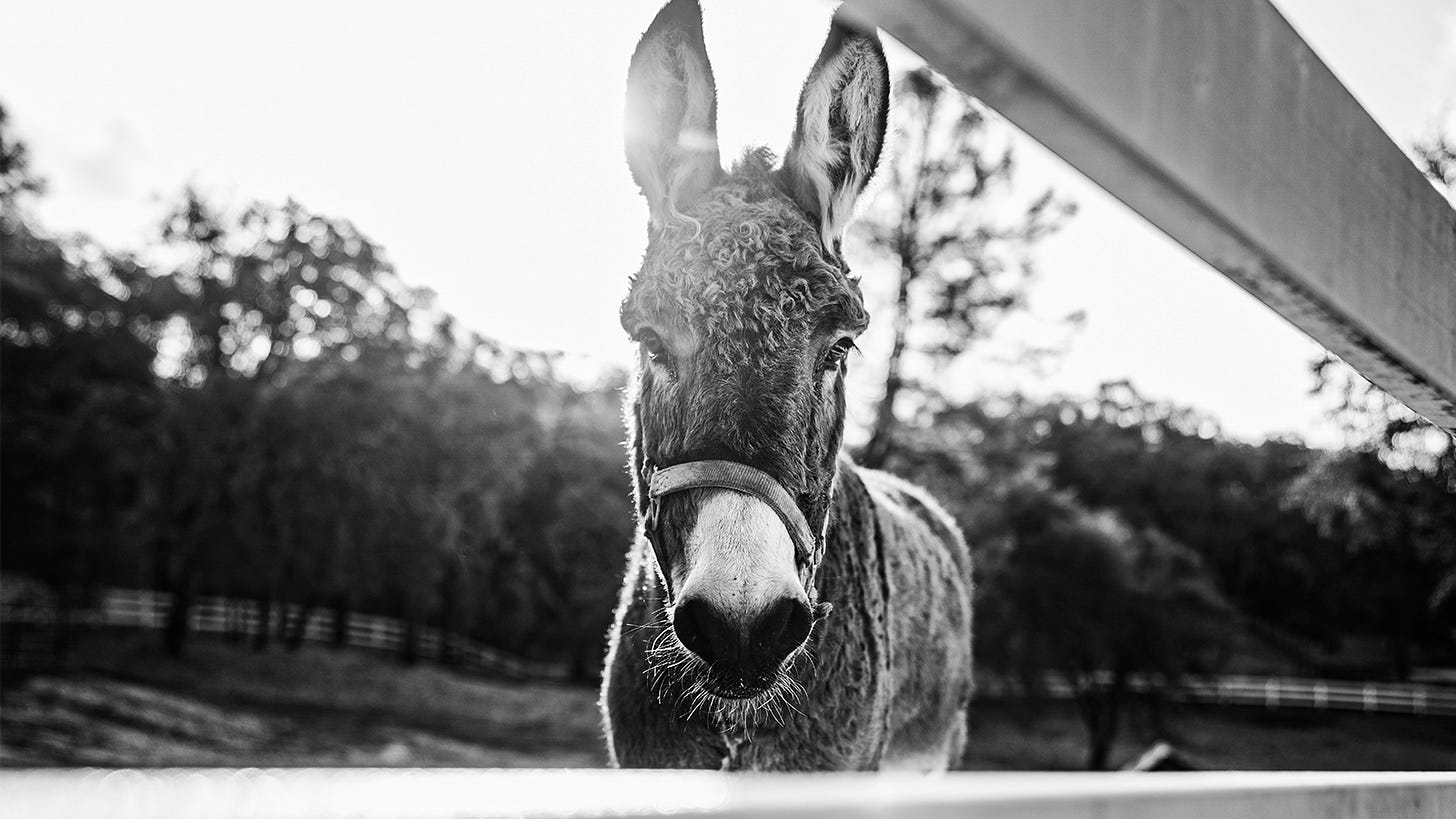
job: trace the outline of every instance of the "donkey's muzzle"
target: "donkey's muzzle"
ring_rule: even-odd
[[[747,619],[724,612],[707,600],[699,597],[690,597],[680,601],[674,613],[673,626],[682,644],[709,664],[712,678],[724,690],[712,692],[721,696],[744,698],[755,696],[768,686],[783,660],[807,640],[812,626],[811,612],[804,601],[785,596],[756,615]]]

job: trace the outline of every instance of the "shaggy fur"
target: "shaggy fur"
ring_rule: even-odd
[[[841,262],[826,259],[818,237],[799,208],[782,191],[767,148],[747,153],[728,179],[690,210],[684,219],[656,232],[622,309],[622,326],[633,336],[649,326],[693,353],[660,366],[642,362],[633,409],[633,426],[640,431],[643,417],[653,419],[654,433],[645,444],[633,446],[639,475],[645,458],[658,465],[713,458],[737,460],[768,472],[802,502],[810,525],[822,530],[843,423],[843,382],[823,377],[817,368],[827,348],[842,335],[857,336],[869,323],[859,288]],[[665,526],[689,527],[693,493],[667,498],[662,508]],[[645,511],[646,494],[639,492],[639,510]]]
[[[750,716],[694,702],[689,682],[653,676],[652,648],[673,641],[662,614],[663,597],[649,548],[640,538],[629,554],[627,577],[617,615],[601,697],[612,763],[624,767],[675,767],[790,771],[869,770],[885,768],[942,769],[959,759],[965,740],[965,712],[971,692],[970,614],[966,548],[950,519],[924,494],[886,474],[857,468],[846,459],[841,464],[825,558],[819,574],[821,598],[835,603],[834,613],[816,624],[808,649],[787,665],[796,687],[778,715],[765,711]]]
[[[768,688],[745,700],[712,695],[714,668],[682,646],[672,627],[664,575],[680,587],[685,540],[695,524],[704,489],[662,497],[656,534],[662,566],[640,530],[632,548],[604,672],[601,702],[611,759],[618,766],[777,770],[942,769],[960,757],[971,688],[970,555],[952,520],[922,492],[890,476],[858,468],[839,453],[844,423],[844,361],[834,351],[869,323],[859,288],[836,251],[841,208],[861,191],[879,154],[887,80],[877,39],[837,22],[805,89],[791,157],[780,170],[768,150],[751,151],[710,189],[688,197],[643,183],[644,193],[673,205],[653,226],[644,262],[621,309],[623,327],[635,337],[662,339],[656,356],[645,343],[628,409],[630,461],[639,518],[646,511],[649,468],[705,459],[735,460],[763,470],[781,483],[822,538],[822,560],[812,569],[808,600],[832,605],[820,606],[808,642],[785,658]],[[674,0],[645,35],[638,54],[662,54],[664,41],[712,87],[706,54],[679,50],[702,41],[695,2]],[[640,181],[682,178],[672,161],[641,147],[674,142],[663,134],[634,135],[629,125],[629,161]],[[641,76],[644,87],[692,90],[694,84]],[[692,99],[650,109],[701,112],[713,106]],[[819,170],[809,174],[802,164],[811,153]],[[806,124],[804,116],[826,116],[832,121]]]

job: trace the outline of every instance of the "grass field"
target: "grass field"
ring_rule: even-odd
[[[156,647],[155,634],[92,635],[73,654],[72,673],[11,679],[0,693],[0,765],[212,766],[371,765],[529,767],[591,767],[605,764],[594,689],[485,680],[426,665],[406,667],[368,653],[313,647],[260,654],[220,641],[196,641],[184,660],[168,658]],[[1167,737],[1134,719],[1125,728],[1113,757],[1115,763],[1134,758],[1157,739],[1168,739],[1201,767],[1245,769],[1456,769],[1456,719],[1241,709],[1188,708],[1169,714]],[[1077,769],[1085,756],[1083,732],[1069,704],[980,703],[973,713],[966,767],[981,769]]]
[[[1157,741],[1168,741],[1200,769],[1223,770],[1456,770],[1456,719],[1300,710],[1267,711],[1255,708],[1194,706],[1168,713],[1165,734],[1138,719],[1125,724],[1111,758],[1118,765],[1133,760]],[[1084,730],[1069,703],[1036,704],[1000,702],[980,704],[972,713],[971,738],[963,767],[990,770],[1045,770],[1082,768],[1086,753]]]
[[[277,650],[261,654],[221,641],[196,640],[184,660],[166,657],[156,645],[156,635],[126,634],[105,639],[91,637],[72,655],[75,672],[62,677],[38,675],[0,692],[0,761],[7,764],[296,766],[300,765],[523,766],[590,767],[605,764],[593,691],[573,687],[514,684],[461,675],[426,664],[408,667],[365,652],[308,646],[293,654]]]

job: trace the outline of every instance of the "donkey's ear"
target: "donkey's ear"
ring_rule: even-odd
[[[783,166],[796,201],[820,224],[825,247],[836,251],[856,201],[876,169],[886,131],[890,84],[886,57],[876,32],[851,25],[842,7],[833,17],[827,40],[801,91],[795,131]]]
[[[700,8],[697,0],[672,0],[659,12],[636,47],[628,72],[625,130],[626,155],[633,177],[648,201],[653,226],[659,226],[692,202],[722,177],[716,131],[716,89],[704,41]]]

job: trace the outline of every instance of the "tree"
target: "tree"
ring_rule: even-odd
[[[1456,484],[1448,450],[1434,474],[1417,468],[1391,469],[1373,449],[1332,452],[1319,459],[1285,489],[1285,502],[1308,517],[1345,557],[1350,576],[1358,578],[1346,600],[1357,616],[1382,634],[1393,671],[1400,678],[1408,677],[1414,662],[1413,654],[1423,647],[1444,645],[1449,652],[1456,627],[1456,600],[1451,600],[1451,577],[1456,575]]]
[[[1207,673],[1216,667],[1228,638],[1231,613],[1192,551],[1156,530],[1133,531],[1111,514],[1090,515],[1069,496],[1029,484],[1007,495],[1015,544],[998,563],[983,567],[983,583],[991,587],[978,614],[983,656],[994,666],[1016,674],[1030,690],[1040,690],[1048,671],[1070,687],[1088,735],[1088,768],[1105,770],[1136,676],[1160,690],[1191,673]]]
[[[25,143],[17,139],[11,134],[8,113],[4,106],[0,103],[0,203],[8,214],[10,209],[16,207],[21,196],[28,193],[38,193],[44,189],[44,181],[33,173],[30,167],[28,147]]]
[[[1385,640],[1390,669],[1402,674],[1416,656],[1437,662],[1450,651],[1450,576],[1456,569],[1456,532],[1450,518],[1456,511],[1456,457],[1445,447],[1431,459],[1399,458],[1376,447],[1327,453],[1290,441],[1269,441],[1257,446],[1223,439],[1209,419],[1174,405],[1149,400],[1123,382],[1103,386],[1091,400],[1010,403],[1003,418],[964,409],[936,416],[969,429],[952,433],[984,459],[1023,448],[1030,464],[1040,457],[1049,483],[1096,512],[1112,512],[1136,531],[1159,530],[1196,553],[1216,581],[1217,588],[1239,607],[1241,626],[1307,673],[1385,673],[1367,658],[1341,658],[1341,645],[1355,637],[1379,636]],[[992,498],[973,501],[964,525],[977,537],[1006,538],[1003,505],[993,489],[966,480],[970,494]],[[1002,484],[1017,476],[1002,469]]]
[[[1075,208],[1048,191],[1035,198],[1016,218],[1002,224],[991,217],[992,203],[1010,187],[1016,165],[1012,149],[996,146],[996,129],[984,108],[923,67],[907,73],[898,81],[894,145],[882,171],[888,178],[855,230],[872,256],[898,269],[891,342],[881,394],[874,413],[870,438],[859,458],[868,467],[882,467],[889,454],[904,398],[929,389],[913,376],[910,358],[922,358],[932,369],[943,368],[982,338],[1010,311],[1022,305],[1033,270],[1026,253],[1032,245],[1059,227]]]
[[[632,537],[632,517],[620,443],[620,377],[593,391],[564,391],[550,403],[558,409],[544,425],[542,445],[533,452],[518,495],[508,504],[504,523],[511,543],[508,582],[518,611],[557,611],[559,616],[520,623],[517,650],[527,654],[547,653],[567,660],[571,677],[584,682],[600,674],[605,636],[618,590],[607,580],[619,574],[624,549]]]
[[[344,613],[355,609],[400,616],[408,625],[403,659],[417,658],[424,625],[459,632],[541,659],[569,661],[578,678],[595,674],[631,522],[620,445],[620,378],[592,387],[568,384],[556,375],[553,355],[511,349],[459,328],[425,291],[405,286],[374,243],[346,220],[320,216],[293,202],[224,214],[194,190],[185,191],[161,229],[153,257],[168,260],[166,270],[151,270],[80,237],[48,237],[32,227],[19,203],[44,187],[27,170],[25,146],[0,129],[0,379],[0,433],[5,571],[30,573],[74,598],[103,585],[150,585],[173,595],[162,642],[170,653],[184,652],[191,604],[202,593],[252,598],[260,616],[253,644],[297,646],[316,607],[334,607],[338,641],[348,634]]]
[[[1456,197],[1456,135],[1449,133],[1436,133],[1416,144],[1413,149],[1414,158],[1418,166],[1431,182],[1449,198]]]
[[[6,570],[34,574],[61,590],[64,605],[76,602],[104,578],[125,570],[136,545],[132,504],[138,491],[144,443],[138,431],[156,397],[151,371],[155,350],[147,272],[130,259],[111,254],[83,237],[59,240],[34,229],[25,212],[25,199],[45,187],[29,170],[25,144],[11,137],[5,111],[0,107],[0,313],[0,444],[5,515],[0,519]]]
[[[294,532],[282,507],[289,502],[280,470],[298,453],[269,423],[287,419],[276,411],[291,363],[311,360],[328,352],[355,359],[364,347],[404,343],[408,339],[408,297],[375,246],[347,222],[314,216],[292,201],[279,210],[255,204],[232,220],[214,211],[196,191],[189,189],[161,227],[164,244],[181,260],[174,271],[149,283],[165,311],[158,363],[163,400],[152,448],[153,487],[145,495],[148,519],[156,523],[157,584],[174,597],[163,639],[170,653],[182,651],[190,603],[206,576],[224,562],[234,563],[233,585],[249,589],[266,615],[293,562]],[[256,639],[265,646],[267,615]]]
[[[1088,767],[1104,769],[1127,707],[1137,698],[1152,704],[1187,674],[1211,672],[1222,659],[1234,614],[1198,554],[1149,522],[1134,523],[1119,511],[1089,509],[1072,489],[1053,486],[1057,457],[1050,443],[1066,407],[1045,407],[1014,397],[993,409],[980,401],[940,411],[929,425],[905,430],[891,454],[889,467],[922,483],[944,501],[962,526],[974,555],[977,667],[1015,679],[1032,692],[1043,690],[1050,677],[1070,687],[1088,735]],[[1109,473],[1125,471],[1123,465],[1107,464]]]

